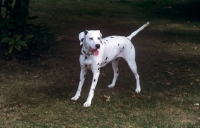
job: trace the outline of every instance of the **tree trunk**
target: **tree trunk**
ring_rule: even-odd
[[[28,9],[29,4],[30,0],[16,0],[15,4],[14,9],[19,9],[21,7]]]
[[[14,7],[13,10],[14,8],[13,18],[18,19],[24,18],[27,17],[29,12],[28,13],[28,8],[30,0],[16,0],[15,3]]]
[[[1,12],[2,0],[0,0],[0,14],[1,16]]]

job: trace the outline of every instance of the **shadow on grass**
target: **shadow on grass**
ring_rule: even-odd
[[[132,14],[133,13],[135,12],[134,7],[140,7],[142,13],[146,13],[148,18],[149,16],[150,18],[151,19],[168,19],[180,21],[180,20],[193,21],[200,21],[199,13],[200,11],[199,5],[200,7],[200,2],[197,0],[190,1],[186,0],[181,2],[179,1],[150,1],[132,2],[125,2],[124,5],[130,6],[133,10]]]

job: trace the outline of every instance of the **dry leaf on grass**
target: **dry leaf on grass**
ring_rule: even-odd
[[[39,77],[39,75],[35,75],[37,76],[32,76],[35,78]]]
[[[169,83],[166,83],[166,85],[171,86],[173,84]]]
[[[183,71],[185,72],[190,72],[191,70],[190,69],[186,69],[186,70]]]
[[[146,97],[148,98],[146,99],[151,99],[151,95],[150,95]]]
[[[134,91],[132,94],[133,99],[134,98],[136,98],[136,95]]]
[[[105,101],[110,101],[110,96],[105,95],[103,97],[107,100]]]
[[[199,103],[195,103],[192,105],[196,106],[199,106]]]
[[[166,72],[170,75],[174,75],[174,73],[167,71]]]

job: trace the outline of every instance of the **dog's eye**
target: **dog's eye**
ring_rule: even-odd
[[[93,38],[88,38],[91,40],[93,40]]]

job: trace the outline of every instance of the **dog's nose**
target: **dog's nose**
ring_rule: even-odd
[[[100,48],[100,44],[96,44],[95,46],[97,50],[98,49]]]

